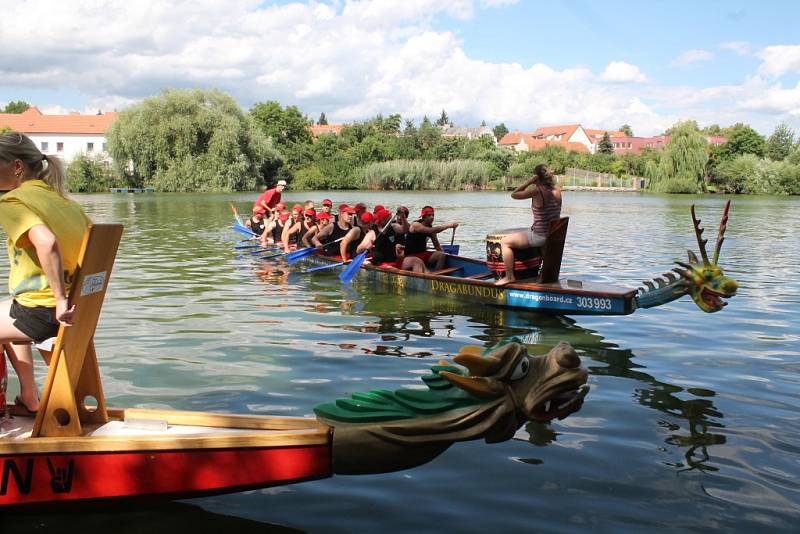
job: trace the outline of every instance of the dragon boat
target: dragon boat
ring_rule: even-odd
[[[494,282],[502,265],[498,242],[492,243],[487,237],[487,261],[446,254],[447,261],[443,269],[426,273],[420,273],[373,265],[366,262],[361,266],[361,271],[369,280],[400,290],[416,291],[463,300],[468,302],[509,308],[534,310],[543,313],[563,315],[628,315],[639,309],[656,307],[689,295],[699,308],[705,312],[717,312],[727,304],[724,299],[734,296],[738,288],[737,282],[724,274],[718,263],[728,219],[730,204],[728,200],[722,216],[713,255],[710,259],[706,249],[707,240],[702,237],[704,231],[692,205],[690,212],[702,260],[692,251],[688,250],[688,262],[676,261],[677,266],[660,276],[644,282],[638,289],[560,277],[561,263],[569,218],[565,217],[551,223],[547,241],[542,250],[515,260],[515,271],[535,275],[504,286],[496,286]],[[309,257],[315,262],[332,264],[341,262],[340,258],[315,255]]]
[[[445,451],[453,442],[480,439],[492,443],[509,439],[525,422],[561,419],[579,409],[588,391],[587,373],[575,351],[567,342],[558,344],[546,354],[533,356],[518,342],[509,342],[490,349],[466,345],[450,362],[442,360],[431,367],[431,373],[421,377],[428,389],[374,390],[316,406],[314,418],[218,414],[214,413],[106,407],[93,339],[122,231],[121,225],[91,225],[84,240],[69,300],[77,306],[73,326],[60,329],[54,344],[38,412],[34,415],[15,405],[0,404],[0,416],[7,416],[0,426],[0,507],[35,507],[130,499],[172,499],[217,494],[324,478],[337,474],[364,474],[388,472],[421,465]]]

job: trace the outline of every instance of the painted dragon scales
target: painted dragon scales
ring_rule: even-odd
[[[702,238],[704,230],[700,225],[701,220],[696,217],[694,206],[691,207],[691,213],[702,262],[692,250],[688,250],[688,263],[677,261],[677,267],[652,281],[644,282],[645,287],[639,289],[636,299],[637,308],[650,308],[670,302],[688,294],[702,311],[712,313],[720,310],[727,304],[723,299],[734,296],[738,288],[737,282],[724,274],[718,263],[720,253],[728,220],[730,201],[727,201],[720,223],[714,254],[710,261],[706,249],[707,240]]]

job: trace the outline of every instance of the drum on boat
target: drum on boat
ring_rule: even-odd
[[[504,275],[505,271],[500,242],[507,235],[519,232],[527,232],[528,228],[513,228],[509,229],[496,230],[486,236],[486,260],[488,269],[495,274],[498,279]],[[540,266],[542,261],[541,254],[541,248],[537,247],[513,250],[515,254],[514,271],[515,278],[519,279],[532,278],[538,275]]]

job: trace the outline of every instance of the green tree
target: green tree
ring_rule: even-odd
[[[80,153],[72,159],[67,168],[66,188],[71,192],[108,192],[110,188],[124,185],[124,181],[116,174],[109,163],[98,154],[93,157]]]
[[[3,113],[16,114],[22,113],[31,107],[27,102],[20,100],[17,101],[12,101],[7,104],[3,110]]]
[[[626,136],[631,137],[635,136],[634,135],[632,128],[627,124],[623,124],[619,129],[619,131],[623,132]]]
[[[302,142],[311,143],[311,135],[308,127],[309,121],[299,110],[296,106],[288,106],[284,109],[277,101],[268,101],[263,103],[257,103],[250,110],[250,114],[253,120],[263,133],[272,139],[276,147],[281,148],[287,147],[294,143]]]
[[[766,152],[766,142],[762,136],[749,126],[741,123],[738,123],[724,131],[727,138],[727,142],[720,146],[719,153],[720,159],[725,160],[732,159],[738,155],[749,154],[753,154],[759,157],[763,157]]]
[[[699,126],[695,120],[686,120],[688,121],[679,122],[667,129],[664,133],[664,135],[669,136],[673,135],[674,129],[679,127],[682,129],[690,129],[699,132]]]
[[[776,127],[774,132],[768,139],[766,152],[768,157],[774,161],[782,161],[790,154],[793,148],[794,136],[794,132],[786,123],[781,123]]]
[[[441,114],[440,118],[436,121],[436,125],[440,126],[441,127],[448,125],[450,121],[444,109],[443,108]]]
[[[276,168],[280,157],[268,140],[257,128],[231,97],[217,90],[166,90],[159,96],[149,98],[121,112],[108,131],[109,150],[118,174],[125,176],[129,185],[140,186],[147,184],[161,191],[213,191],[254,190],[258,184],[272,179],[261,174],[263,168]]]
[[[493,128],[493,132],[495,136],[498,141],[504,137],[509,131],[505,124],[501,122],[501,123],[497,125]]]
[[[670,139],[661,155],[655,182],[651,182],[651,187],[658,191],[676,193],[693,193],[703,189],[708,157],[708,145],[704,137],[699,131],[694,120],[675,124],[670,130]]]
[[[320,116],[317,123],[319,125],[328,125],[328,122],[326,116],[324,112],[323,111],[320,115]]]
[[[614,154],[614,148],[613,144],[610,139],[608,132],[605,132],[602,139],[598,145],[598,152],[602,154]]]
[[[712,124],[702,129],[702,133],[707,136],[722,136],[723,134],[722,128],[717,124]]]

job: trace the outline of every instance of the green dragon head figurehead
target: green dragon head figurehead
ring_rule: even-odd
[[[691,213],[702,260],[692,251],[688,251],[688,263],[677,261],[678,267],[658,278],[644,282],[645,287],[639,289],[636,299],[637,308],[650,308],[670,302],[688,294],[702,311],[712,313],[720,310],[727,304],[723,299],[730,298],[736,294],[739,284],[733,279],[724,275],[718,264],[719,256],[727,225],[730,201],[727,202],[721,220],[713,257],[710,261],[705,246],[708,241],[702,238],[703,230],[700,226],[700,220],[696,218],[694,206],[691,207]]]
[[[729,200],[726,205],[721,219],[713,257],[710,261],[705,246],[707,242],[702,236],[704,229],[700,227],[701,220],[696,218],[694,206],[691,207],[691,214],[702,260],[702,263],[691,250],[688,251],[689,263],[677,262],[680,268],[674,269],[682,278],[691,297],[701,310],[711,313],[721,310],[727,303],[723,299],[732,297],[736,294],[738,287],[737,282],[724,274],[718,263],[720,253],[727,225],[730,202]]]

